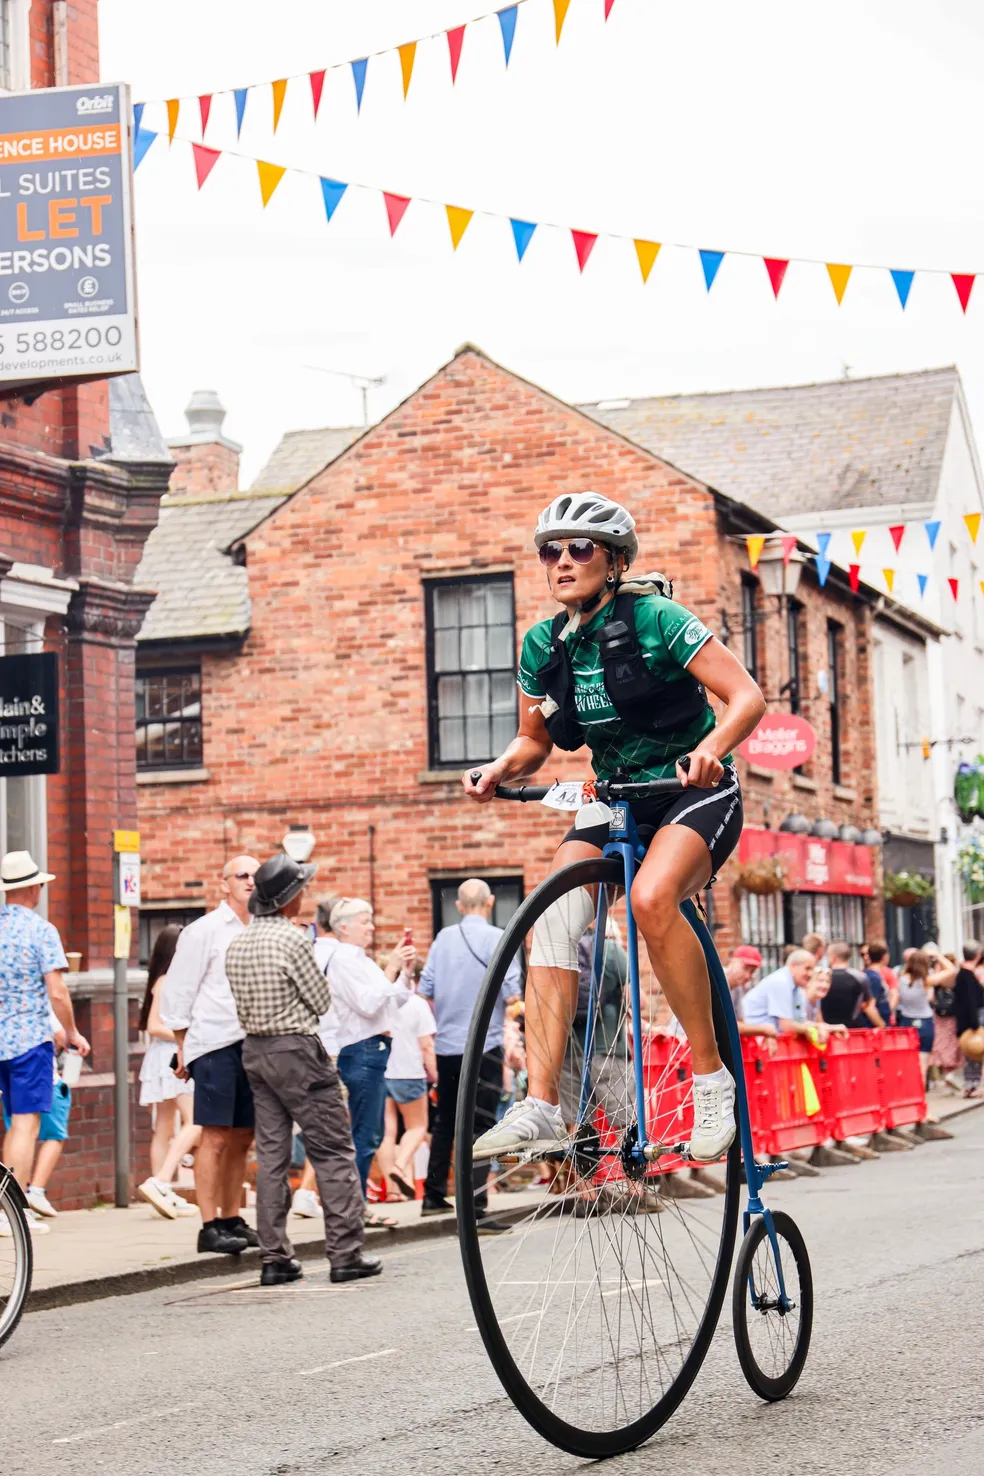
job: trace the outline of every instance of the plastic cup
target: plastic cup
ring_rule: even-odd
[[[82,1068],[82,1057],[80,1053],[70,1049],[64,1055],[61,1076],[64,1083],[71,1088],[77,1086],[81,1076]]]

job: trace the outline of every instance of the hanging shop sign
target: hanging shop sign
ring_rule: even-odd
[[[830,893],[864,896],[874,896],[872,849],[863,845],[767,830],[746,826],[740,837],[738,857],[741,862],[753,861],[768,856],[781,856],[787,867],[785,889],[789,891]]]
[[[815,730],[805,719],[791,714],[773,713],[763,717],[751,735],[738,746],[737,751],[745,760],[760,767],[777,770],[790,770],[807,762],[813,755],[817,742]]]
[[[124,84],[46,89],[0,96],[0,382],[16,387],[105,377],[138,369],[132,234],[132,179],[129,88]]]
[[[59,772],[58,659],[55,653],[0,656],[0,777],[9,778],[39,774],[50,774]]]

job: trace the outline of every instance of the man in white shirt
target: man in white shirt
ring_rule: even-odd
[[[246,1156],[253,1137],[253,1097],[242,1063],[243,1032],[225,970],[225,955],[230,943],[250,921],[248,903],[259,861],[244,854],[225,863],[221,883],[223,900],[216,909],[182,929],[161,993],[160,1012],[163,1023],[175,1032],[179,1075],[185,1074],[194,1080],[194,1121],[204,1129],[195,1162],[196,1193],[203,1224],[198,1239],[198,1251],[238,1254],[259,1240],[240,1213]]]
[[[811,1020],[811,1006],[814,1002],[814,976],[816,961],[813,954],[804,949],[797,949],[790,954],[785,966],[768,975],[743,996],[743,1015],[746,1026],[770,1026],[781,1034],[809,1035],[815,1031],[821,1039],[826,1039],[832,1029],[821,1022]]]

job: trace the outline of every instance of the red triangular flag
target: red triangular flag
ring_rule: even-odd
[[[220,155],[219,151],[192,142],[192,148],[196,173],[197,185],[200,190]]]
[[[852,592],[857,593],[859,585],[860,571],[860,565],[854,564],[849,564],[849,579]]]
[[[604,0],[604,19],[607,21],[614,3],[614,0]]]
[[[777,298],[789,263],[788,260],[763,258],[776,299]]]
[[[582,273],[597,239],[597,234],[589,233],[572,229],[571,233],[577,257],[580,272]]]
[[[966,313],[975,278],[973,274],[950,274],[956,290],[963,312]]]
[[[781,541],[783,562],[785,566],[789,561],[797,543],[797,539],[796,535],[784,535]]]
[[[394,235],[410,202],[410,198],[383,192],[384,199],[391,236]]]
[[[889,527],[889,531],[894,545],[895,551],[898,553],[905,530],[905,524],[900,525],[894,525]]]
[[[452,81],[453,85],[456,79],[464,35],[466,27],[462,25],[447,31],[447,37],[449,52]]]
[[[309,78],[313,103],[314,118],[317,119],[322,93],[325,75],[325,70],[313,71],[309,74]]]
[[[206,129],[210,113],[212,98],[211,94],[199,95],[199,103],[201,123],[202,138],[204,139]]]
[[[959,582],[958,578],[952,577],[948,577],[947,582],[950,588],[952,596],[955,601],[958,599],[958,594]]]

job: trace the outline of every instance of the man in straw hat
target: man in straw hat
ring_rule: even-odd
[[[55,879],[53,874],[41,871],[27,851],[7,852],[0,863],[0,883],[5,897],[0,909],[0,1091],[11,1122],[3,1143],[3,1161],[12,1169],[21,1187],[26,1189],[31,1172],[42,1113],[51,1112],[53,1096],[54,1052],[49,1005],[66,1034],[69,1046],[85,1056],[90,1046],[76,1027],[71,997],[62,975],[68,966],[57,929],[35,912],[44,885]],[[37,1227],[37,1218],[31,1210],[32,1226]],[[0,1234],[10,1230],[0,1223]]]
[[[274,1285],[297,1280],[303,1273],[286,1232],[293,1121],[299,1124],[317,1180],[325,1219],[325,1239],[331,1282],[353,1281],[381,1273],[381,1259],[364,1255],[363,1204],[348,1118],[335,1069],[318,1034],[319,1018],[327,1012],[331,997],[328,982],[318,966],[309,937],[292,923],[301,910],[303,893],[317,869],[279,853],[257,869],[249,907],[255,921],[229,945],[225,966],[245,1038],[242,1059],[253,1091],[257,1164],[257,1221],[263,1265],[260,1284]]]

